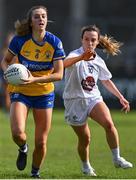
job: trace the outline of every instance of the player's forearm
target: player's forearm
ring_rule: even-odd
[[[66,68],[71,66],[76,63],[82,59],[82,56],[81,55],[77,57],[67,58],[64,60],[64,67]]]
[[[63,73],[55,73],[51,74],[47,76],[38,77],[34,77],[34,80],[33,81],[37,83],[46,83],[51,82],[58,81],[62,80],[63,76]]]
[[[1,67],[4,72],[6,70],[8,66],[8,62],[6,61],[5,60],[4,58],[1,62]]]
[[[6,55],[5,53],[5,55],[1,62],[1,67],[3,71],[5,71],[9,65],[13,63],[14,61],[14,55],[9,52],[8,51]]]
[[[123,96],[118,89],[114,83],[110,80],[105,80],[107,81],[102,81],[102,83],[106,88],[108,91],[109,91],[119,99],[121,99]]]

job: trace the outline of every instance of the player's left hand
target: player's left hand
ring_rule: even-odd
[[[129,112],[130,110],[130,106],[128,101],[123,97],[120,99],[120,103],[122,104],[123,108],[120,110],[125,111],[125,113]]]
[[[28,70],[28,78],[26,79],[21,79],[23,82],[21,85],[29,84],[35,82],[35,78],[28,69],[27,72]]]

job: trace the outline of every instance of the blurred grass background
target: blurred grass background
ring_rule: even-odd
[[[90,119],[89,124],[91,129],[92,139],[90,147],[90,152],[91,164],[95,169],[98,176],[94,179],[136,179],[136,166],[135,168],[136,160],[136,140],[135,136],[136,122],[136,112],[132,111],[128,114],[115,110],[117,111],[111,111],[114,121],[119,133],[120,139],[121,155],[134,164],[134,168],[125,170],[119,169],[114,168],[112,161],[111,153],[108,146],[106,142],[105,133],[102,127],[101,127],[96,123]],[[49,135],[48,142],[48,147],[46,159],[41,169],[41,178],[46,179],[88,179],[92,178],[82,175],[80,168],[80,161],[76,151],[77,141],[76,137],[73,131],[64,121],[64,110],[55,109],[53,113],[52,127]],[[26,179],[30,178],[31,162],[32,157],[32,153],[34,146],[34,125],[31,111],[29,114],[26,131],[27,131],[29,148],[28,163],[26,169],[23,171],[18,171],[15,165],[18,151],[18,147],[12,142],[9,121],[9,116],[0,110],[0,179]]]

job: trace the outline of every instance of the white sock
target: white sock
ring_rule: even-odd
[[[82,161],[82,165],[84,169],[90,169],[91,167],[90,162],[88,161]]]
[[[118,146],[117,148],[111,149],[113,158],[113,160],[118,160],[116,159],[120,158],[120,150]]]

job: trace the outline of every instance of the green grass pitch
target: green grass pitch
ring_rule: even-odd
[[[136,179],[136,112],[132,111],[128,114],[118,111],[112,111],[112,116],[119,133],[120,139],[120,144],[121,152],[122,156],[128,160],[133,163],[134,167],[126,170],[114,168],[112,161],[111,154],[108,146],[106,142],[105,133],[102,127],[101,127],[90,119],[89,123],[91,130],[92,138],[90,148],[90,156],[92,165],[95,169],[98,176],[94,179]],[[53,117],[52,126],[49,136],[48,141],[48,147],[46,159],[41,169],[41,178],[46,179],[91,179],[91,177],[87,177],[82,174],[80,168],[80,161],[76,151],[77,141],[76,137],[73,131],[64,121],[64,110],[59,110],[55,109],[53,113]],[[32,156],[32,152],[34,145],[34,127],[32,114],[30,113],[28,118],[26,130],[27,131],[29,148],[28,159],[28,163],[26,169],[23,171],[18,171],[15,165],[17,155],[18,151],[18,147],[12,142],[9,121],[9,117],[0,110],[0,179],[26,179],[30,178],[31,162]]]

